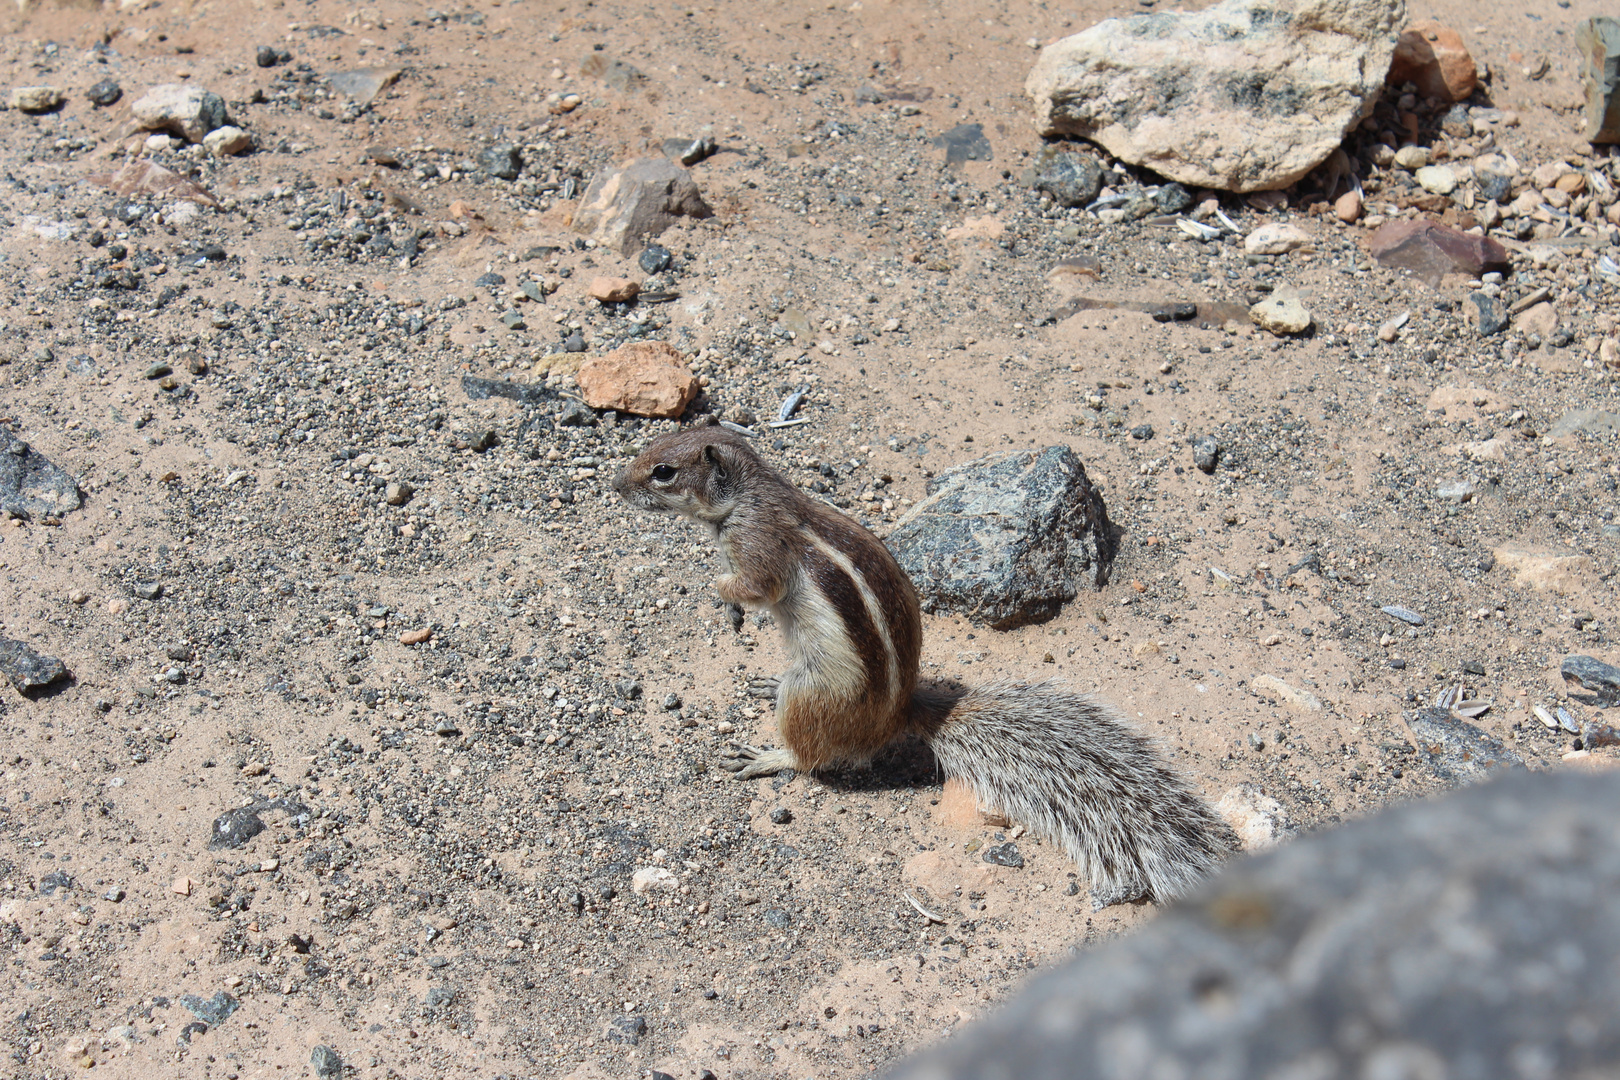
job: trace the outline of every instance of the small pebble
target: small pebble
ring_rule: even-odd
[[[1212,474],[1215,470],[1220,452],[1220,445],[1213,436],[1205,435],[1197,438],[1193,444],[1194,465],[1201,471],[1207,474]]]
[[[1424,617],[1414,611],[1398,605],[1388,605],[1381,607],[1381,611],[1413,626],[1422,626],[1425,622]]]

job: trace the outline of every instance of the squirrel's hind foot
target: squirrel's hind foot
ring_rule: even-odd
[[[1122,880],[1106,885],[1094,885],[1089,893],[1093,912],[1100,911],[1107,907],[1119,904],[1145,902],[1154,899],[1146,885],[1133,879]]]
[[[735,774],[736,778],[743,780],[772,775],[783,771],[800,769],[795,756],[790,750],[762,750],[751,746],[735,744],[721,751],[719,767]]]
[[[775,677],[753,677],[748,680],[746,690],[747,696],[768,700],[775,701],[779,690],[780,680]]]

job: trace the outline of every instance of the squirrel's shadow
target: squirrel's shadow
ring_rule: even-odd
[[[936,788],[943,784],[945,775],[928,744],[918,733],[910,732],[898,737],[878,752],[866,767],[840,766],[814,772],[813,778],[832,790],[852,792]],[[925,679],[919,683],[916,700],[924,716],[917,718],[930,728],[936,726],[967,691],[967,687],[955,680]]]
[[[863,792],[931,788],[938,788],[943,782],[944,776],[930,747],[916,734],[905,734],[881,749],[867,767],[842,766],[819,771],[813,774],[814,779],[829,789],[846,792]]]

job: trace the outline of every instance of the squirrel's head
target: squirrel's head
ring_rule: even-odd
[[[762,464],[745,438],[711,422],[657,437],[614,478],[614,489],[631,504],[650,511],[675,513],[718,526],[733,512],[737,495],[762,468]]]

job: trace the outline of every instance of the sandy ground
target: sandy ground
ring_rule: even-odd
[[[1002,446],[1072,445],[1125,533],[1112,583],[1046,623],[1004,633],[929,617],[926,671],[965,679],[1051,674],[1112,700],[1156,736],[1211,800],[1244,786],[1279,803],[1278,822],[1309,830],[1443,788],[1401,717],[1459,682],[1494,707],[1476,722],[1538,768],[1561,768],[1570,745],[1529,712],[1563,702],[1558,662],[1575,651],[1613,660],[1614,433],[1546,434],[1569,410],[1617,408],[1598,345],[1614,333],[1614,289],[1592,273],[1601,239],[1548,266],[1515,254],[1516,289],[1551,288],[1563,335],[1480,338],[1461,318],[1462,278],[1433,289],[1368,261],[1364,227],[1339,225],[1301,190],[1280,208],[1222,203],[1243,228],[1288,219],[1316,236],[1314,251],[1251,264],[1237,242],[1200,246],[1174,228],[1050,210],[1021,177],[1038,148],[1021,89],[1038,45],[1136,4],[748,4],[488,3],[449,9],[223,1],[5,13],[4,86],[60,85],[69,102],[46,117],[0,112],[0,415],[8,431],[78,477],[87,502],[58,521],[0,521],[0,633],[65,661],[73,678],[34,698],[0,691],[0,1077],[345,1075],[422,1080],[436,1076],[847,1076],[870,1072],[972,1020],[1039,967],[1153,918],[1151,907],[1092,908],[1059,853],[953,806],[921,747],[898,746],[871,771],[736,783],[711,764],[729,739],[772,742],[771,717],[743,689],[782,662],[774,626],[731,632],[712,597],[713,555],[691,526],[631,516],[605,481],[662,424],[617,417],[566,427],[571,335],[593,352],[649,336],[692,355],[709,411],[767,416],[800,385],[809,423],[766,440],[772,459],[883,534],[939,470]],[[1609,169],[1580,139],[1571,28],[1599,5],[1446,4],[1412,8],[1455,25],[1491,72],[1490,102],[1519,116],[1497,139],[1522,162]],[[567,231],[572,201],[597,169],[702,133],[721,148],[692,172],[717,216],[664,234],[673,264],[654,274]],[[88,178],[124,164],[133,97],[181,79],[218,92],[260,149],[216,162],[176,146],[153,156],[216,194],[220,209],[115,194]],[[1065,298],[1250,302],[1283,285],[1301,290],[1319,329],[1298,341],[1108,309],[1046,321]],[[669,304],[603,308],[584,293],[595,274],[624,274],[680,296]],[[367,67],[401,71],[368,108],[330,92],[321,76]],[[946,170],[936,136],[961,123],[980,123],[994,156]],[[252,806],[266,828],[237,847],[209,847],[216,818]],[[463,376],[534,383],[542,403],[468,398]],[[483,176],[479,153],[509,142],[525,162],[514,182]],[[1058,258],[1098,256],[1101,278],[1048,282]],[[1223,446],[1214,475],[1194,469],[1189,440],[1206,433]],[[980,849],[1013,839],[1023,868],[986,865]],[[664,868],[672,889],[635,892],[633,873]],[[94,107],[83,92],[110,77],[124,100]],[[1411,318],[1394,343],[1374,331],[1405,311]],[[259,45],[287,50],[291,62],[258,67]],[[1421,612],[1422,628],[1381,613],[1389,603]],[[1439,488],[1470,479],[1479,495],[1454,502]],[[1264,675],[1310,698],[1291,705]]]

